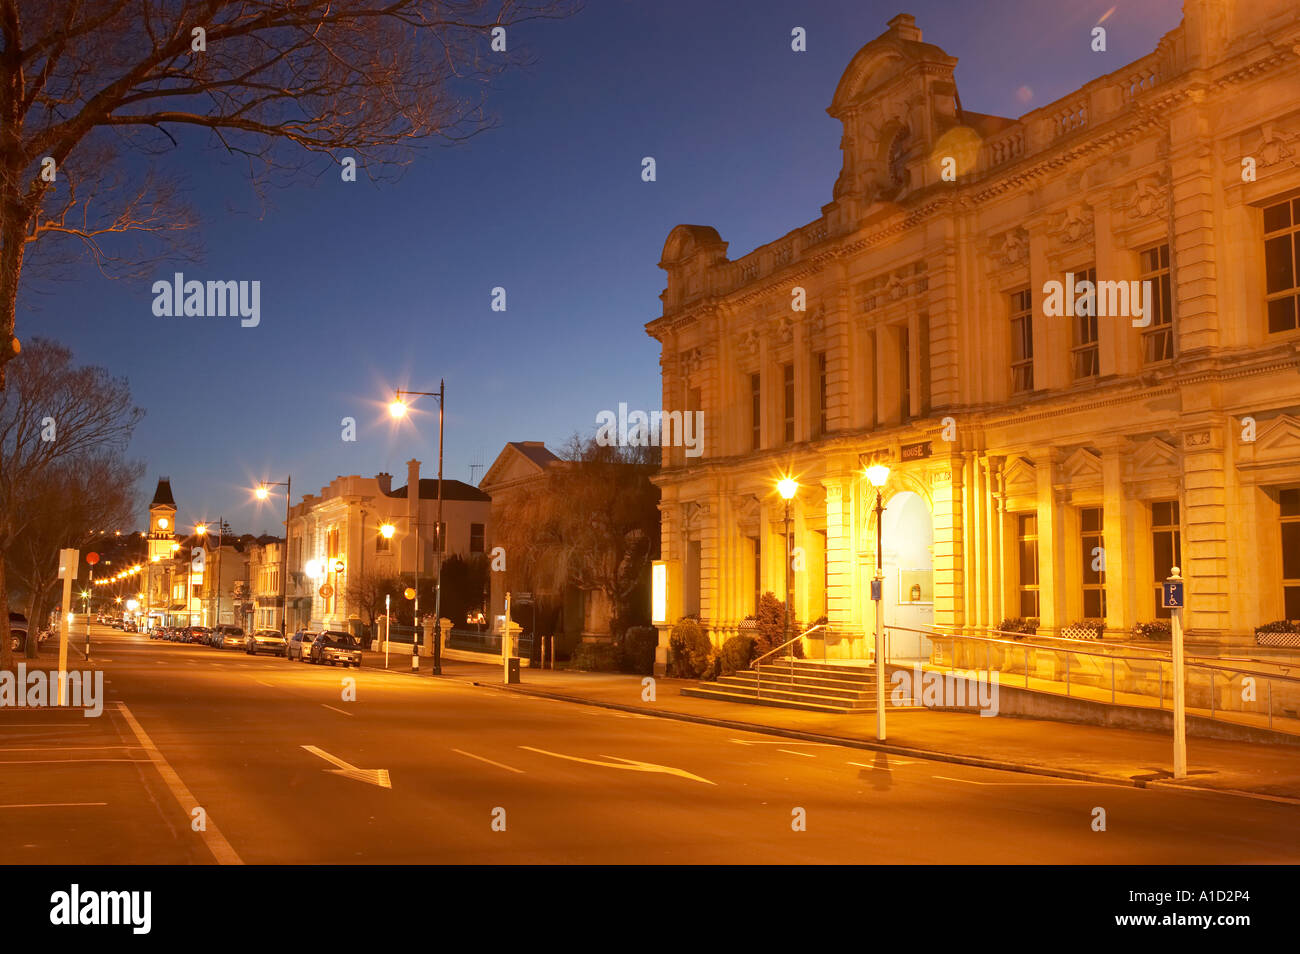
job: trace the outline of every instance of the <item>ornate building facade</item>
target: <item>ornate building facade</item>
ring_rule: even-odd
[[[646,329],[660,343],[664,409],[704,410],[703,456],[664,448],[662,552],[676,567],[670,605],[709,622],[715,641],[733,633],[764,590],[783,592],[785,506],[774,485],[786,473],[800,482],[791,510],[795,606],[801,621],[822,616],[851,638],[875,626],[870,594],[878,537],[868,463],[889,464],[883,523],[885,621],[977,632],[1008,618],[1036,619],[1039,634],[1058,634],[1079,621],[1104,620],[1109,635],[1160,617],[1157,583],[1177,564],[1186,580],[1188,638],[1226,645],[1250,639],[1257,624],[1300,616],[1300,15],[1286,0],[1186,0],[1183,20],[1143,58],[1015,120],[963,109],[954,78],[955,58],[924,40],[912,16],[899,15],[849,63],[828,109],[843,125],[843,169],[819,218],[733,261],[713,227],[678,225],[665,244],[663,311]],[[849,638],[838,651],[861,656],[865,643]],[[1143,310],[1124,293],[1146,288]]]

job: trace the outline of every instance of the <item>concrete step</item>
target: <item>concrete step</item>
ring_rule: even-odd
[[[787,660],[764,663],[761,668],[765,678],[768,673],[780,673],[788,675],[792,672],[799,676],[830,679],[846,682],[874,682],[876,671],[874,667],[847,667],[816,664],[810,664],[803,661],[796,661],[793,665]]]
[[[762,676],[762,690],[792,688],[815,694],[853,699],[874,696],[875,689],[874,680],[870,683],[847,682],[797,675],[793,682],[785,675],[780,675],[764,672]],[[743,671],[730,676],[720,677],[717,681],[722,684],[753,688],[759,684],[757,674],[751,671]]]
[[[844,714],[874,712],[874,704],[848,704],[823,697],[787,692],[779,696],[768,692],[765,686],[761,697],[750,693],[729,690],[716,684],[705,684],[700,686],[681,689],[681,694],[685,696],[731,702],[810,711]]]

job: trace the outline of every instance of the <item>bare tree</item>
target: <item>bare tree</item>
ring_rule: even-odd
[[[59,345],[38,339],[11,365],[11,387],[0,392],[0,669],[13,668],[8,613],[7,557],[42,516],[29,495],[48,488],[52,473],[65,473],[64,469],[88,466],[97,459],[122,453],[143,412],[132,404],[126,381],[113,378],[102,368],[74,365],[70,351]]]
[[[5,557],[8,580],[27,597],[27,616],[35,629],[48,613],[58,584],[59,550],[70,547],[81,550],[100,527],[129,524],[133,518],[135,486],[143,473],[143,464],[126,461],[119,452],[113,451],[76,459],[59,460],[25,484],[22,493],[25,528]],[[35,638],[28,642],[28,656],[34,655]]]
[[[367,628],[372,628],[376,619],[382,615],[386,596],[396,603],[404,602],[402,581],[394,576],[381,574],[371,570],[358,574],[349,574],[347,583],[344,589],[345,602],[351,607],[355,607],[358,614]]]
[[[105,242],[124,235],[160,240],[166,249],[193,225],[169,181],[135,173],[130,153],[151,157],[180,145],[186,126],[205,130],[213,144],[247,165],[256,183],[271,172],[299,170],[313,154],[324,163],[350,157],[372,177],[408,160],[411,146],[425,140],[455,143],[493,124],[485,100],[493,78],[527,59],[507,31],[525,21],[566,16],[578,9],[578,0],[26,0],[0,0],[0,391],[4,388],[5,366],[19,350],[13,336],[18,292],[28,247],[46,237],[80,239],[103,269],[119,263]]]

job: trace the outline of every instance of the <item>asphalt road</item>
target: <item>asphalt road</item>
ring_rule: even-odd
[[[96,661],[106,672],[107,703],[100,719],[65,710],[0,710],[0,862],[8,864],[193,863],[1043,863],[1054,864],[1267,863],[1300,861],[1300,808],[1231,796],[1124,787],[1046,778],[790,741],[363,668],[346,670],[171,643],[105,630],[94,636]],[[355,700],[344,699],[347,678],[355,678]],[[1093,830],[1098,808],[1105,812],[1105,831]]]

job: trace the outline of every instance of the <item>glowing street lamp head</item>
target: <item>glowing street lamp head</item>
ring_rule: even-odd
[[[873,487],[882,488],[887,481],[890,473],[890,469],[887,465],[880,463],[876,463],[866,468],[866,476]]]
[[[798,483],[792,477],[786,477],[778,481],[777,488],[779,493],[782,498],[786,500],[792,499],[796,494],[798,490]]]
[[[195,528],[195,533],[201,536],[206,535],[207,529],[205,524],[199,523]]]
[[[171,548],[173,552],[180,550],[180,544],[173,541]]]
[[[407,411],[407,405],[399,397],[395,397],[393,401],[388,406],[390,415],[394,418],[400,418],[404,417]]]
[[[380,531],[380,535],[386,539],[392,539],[395,533],[395,526],[390,523],[381,524]]]
[[[254,490],[255,497],[259,500],[266,500],[269,496],[269,489],[264,485],[260,485]]]

